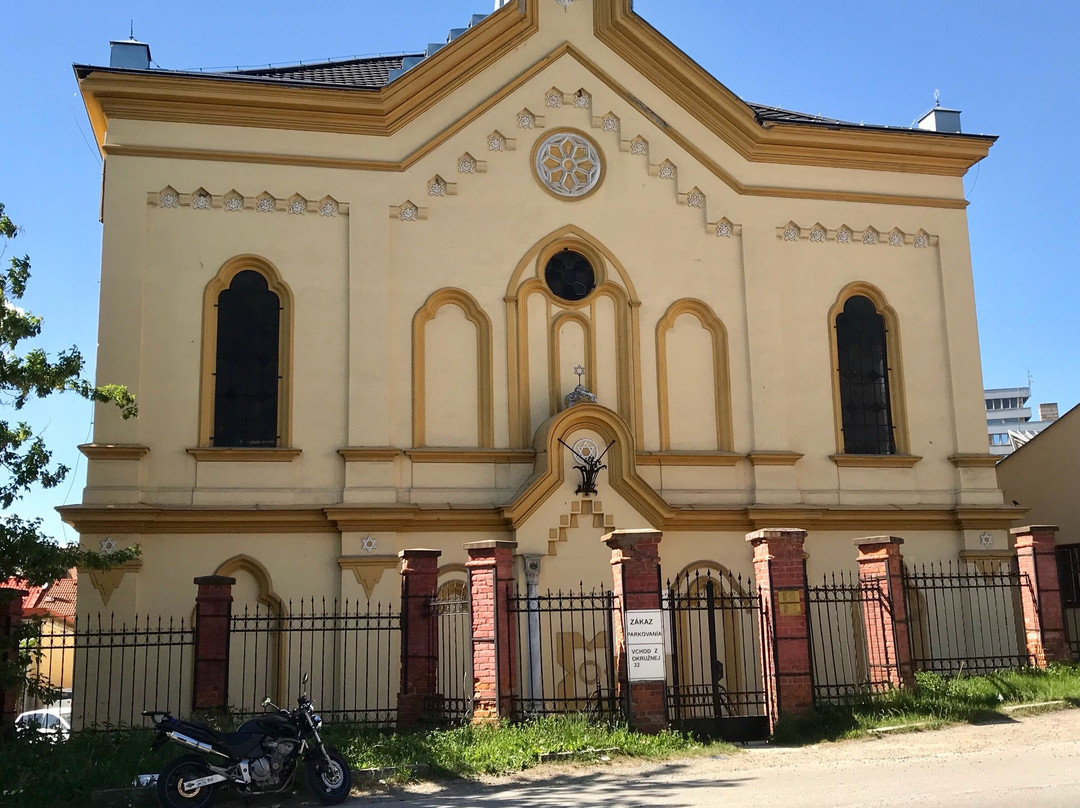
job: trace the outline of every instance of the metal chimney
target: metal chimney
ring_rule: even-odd
[[[131,38],[127,40],[110,42],[110,67],[119,68],[146,70],[150,68],[151,58],[149,45]]]

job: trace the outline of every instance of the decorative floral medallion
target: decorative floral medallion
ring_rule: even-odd
[[[256,207],[258,212],[270,212],[274,211],[275,205],[275,200],[271,197],[267,196],[263,196],[258,199]]]
[[[419,216],[419,210],[414,204],[407,204],[400,207],[399,215],[400,221],[410,222],[414,222],[418,220]]]
[[[892,232],[889,236],[889,246],[899,247],[904,245],[904,236],[899,232]]]
[[[458,162],[458,169],[459,173],[468,174],[475,174],[477,167],[476,160],[470,156],[467,155],[460,158]]]
[[[719,237],[727,238],[732,236],[733,231],[732,222],[725,220],[723,220],[716,225],[716,236]]]
[[[543,185],[557,196],[568,198],[581,198],[596,188],[602,178],[602,163],[598,149],[592,141],[579,134],[565,131],[550,135],[538,144],[535,154],[534,167],[538,178]]]
[[[237,212],[242,210],[244,205],[244,198],[238,195],[228,195],[224,201],[224,210],[231,212]]]
[[[210,194],[204,191],[193,195],[191,202],[192,209],[207,210],[211,209],[212,198]]]
[[[826,238],[826,232],[824,228],[816,225],[811,231],[810,236],[810,241],[813,243],[823,243]]]
[[[335,200],[326,200],[320,207],[319,212],[321,216],[331,217],[336,215],[338,211],[338,206]]]
[[[840,228],[837,232],[836,239],[838,243],[851,243],[852,239],[852,231],[845,226]]]
[[[163,208],[177,208],[179,205],[179,197],[177,193],[172,190],[161,192],[159,199],[159,206]]]
[[[926,248],[928,245],[928,237],[923,233],[919,233],[915,236],[913,244],[917,248]]]
[[[867,245],[874,245],[878,243],[879,239],[879,235],[877,231],[872,228],[869,228],[863,232],[863,243]]]
[[[307,203],[303,199],[297,198],[290,201],[288,209],[289,213],[293,215],[303,215],[307,209]]]
[[[799,240],[801,234],[799,228],[793,224],[789,224],[783,231],[783,236],[784,240],[793,242]]]

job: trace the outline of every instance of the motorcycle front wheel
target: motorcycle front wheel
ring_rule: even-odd
[[[330,763],[316,751],[312,752],[306,761],[305,770],[305,778],[308,791],[321,803],[329,805],[339,803],[347,798],[351,789],[351,773],[347,763],[336,749],[328,748],[327,753]]]
[[[157,796],[160,804],[166,808],[209,808],[215,800],[218,784],[213,784],[189,791],[183,788],[185,782],[209,776],[211,772],[205,760],[200,756],[192,754],[179,756],[168,762],[159,775],[157,783]]]

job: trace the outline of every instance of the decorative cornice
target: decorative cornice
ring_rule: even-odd
[[[896,228],[889,230],[879,230],[871,226],[858,230],[843,224],[834,229],[827,228],[819,223],[809,227],[802,227],[790,220],[787,224],[777,227],[775,232],[778,239],[788,242],[808,241],[812,243],[834,242],[840,244],[860,244],[868,246],[885,245],[894,247],[911,246],[921,249],[931,246],[938,246],[939,238],[921,229],[911,234]]]
[[[948,459],[951,463],[958,468],[994,468],[1001,458],[991,454],[970,454],[961,453],[950,456]]]
[[[402,450],[394,447],[345,447],[336,451],[346,462],[386,462],[393,461],[402,454]]]
[[[829,457],[840,468],[911,468],[922,460],[921,456],[898,454],[865,455],[855,454],[834,454]]]
[[[891,131],[871,128],[811,126],[779,123],[758,123],[754,110],[632,11],[632,0],[598,0],[594,4],[594,29],[598,38],[744,158],[753,161],[960,176],[987,154],[995,138],[983,136],[936,135],[908,130]],[[627,99],[634,107],[643,108],[641,100]]]
[[[252,163],[360,171],[403,172],[440,146],[558,59],[566,55],[574,59],[627,103],[641,110],[648,120],[657,120],[652,111],[642,107],[636,96],[571,44],[564,43],[506,84],[501,89],[400,160],[372,160],[263,152],[225,151],[210,149],[185,149],[109,144],[102,145],[102,151],[110,156],[145,157],[239,163]],[[745,185],[726,170],[688,137],[667,122],[661,121],[663,133],[684,149],[708,171],[742,196],[781,199],[809,199],[826,201],[905,205],[963,210],[969,203],[961,198],[926,197],[904,194],[756,186]],[[649,171],[663,178],[674,178],[674,165],[668,160],[658,165],[649,165]],[[835,167],[876,167],[850,163],[837,159],[809,163]],[[162,112],[162,117],[151,120],[174,120],[178,122],[202,122],[198,116],[189,121],[183,114],[171,118],[172,112]],[[286,107],[282,112],[285,129],[297,129],[290,111]],[[817,161],[827,151],[819,145],[809,149]],[[486,166],[472,157],[473,169],[466,173],[483,172]],[[922,172],[922,167],[892,167],[897,171]],[[727,230],[722,219],[712,231],[725,235]],[[739,100],[739,104],[753,117],[752,111]],[[854,134],[873,135],[877,133],[866,130]],[[254,125],[240,119],[234,125]],[[874,149],[863,147],[873,158]],[[413,68],[405,76],[411,76],[419,68]],[[341,89],[323,92],[342,94]],[[513,144],[503,141],[504,148],[510,148]],[[929,171],[924,173],[951,173]]]
[[[249,534],[270,533],[315,533],[336,532],[336,528],[322,508],[301,507],[289,508],[240,508],[226,509],[137,505],[99,506],[95,505],[74,505],[57,508],[64,521],[71,525],[81,534],[97,535],[235,533]]]
[[[186,207],[196,210],[222,210],[226,212],[252,211],[262,213],[281,212],[297,215],[313,214],[324,217],[332,217],[349,214],[349,206],[327,195],[318,200],[309,200],[299,194],[278,198],[266,191],[256,194],[242,194],[234,189],[222,194],[213,194],[202,188],[189,193],[181,193],[171,186],[167,186],[159,191],[147,193],[147,202],[149,206],[167,209]]]
[[[176,534],[388,532],[416,533],[471,532],[513,533],[512,516],[528,509],[532,495],[528,489],[516,502],[506,508],[459,508],[404,506],[340,506],[286,509],[235,509],[157,508],[149,506],[66,506],[58,509],[64,520],[83,534]],[[779,524],[793,524],[808,530],[855,530],[870,533],[896,533],[906,530],[1007,529],[1025,516],[1027,509],[1007,506],[917,507],[876,508],[790,506],[668,507],[653,527],[673,531],[711,530],[745,532]]]
[[[78,446],[79,451],[90,460],[139,460],[151,451],[148,446],[137,444],[103,444],[91,443]]]
[[[302,450],[295,448],[217,448],[205,447],[186,449],[187,453],[193,456],[200,462],[290,462],[301,455]]]
[[[471,29],[380,90],[309,87],[254,81],[237,76],[172,73],[164,71],[130,71],[77,65],[75,70],[99,148],[104,144],[108,118],[120,118],[214,125],[271,128],[384,136],[393,134],[524,43],[538,28],[538,7],[534,0],[512,4]]]
[[[531,463],[535,462],[536,452],[531,449],[520,449],[432,448],[405,449],[403,453],[415,463]]]

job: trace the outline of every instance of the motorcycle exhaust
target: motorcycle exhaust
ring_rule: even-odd
[[[226,756],[221,753],[210,745],[196,740],[179,732],[171,731],[165,734],[171,740],[180,745],[205,753],[211,753],[223,756]]]

